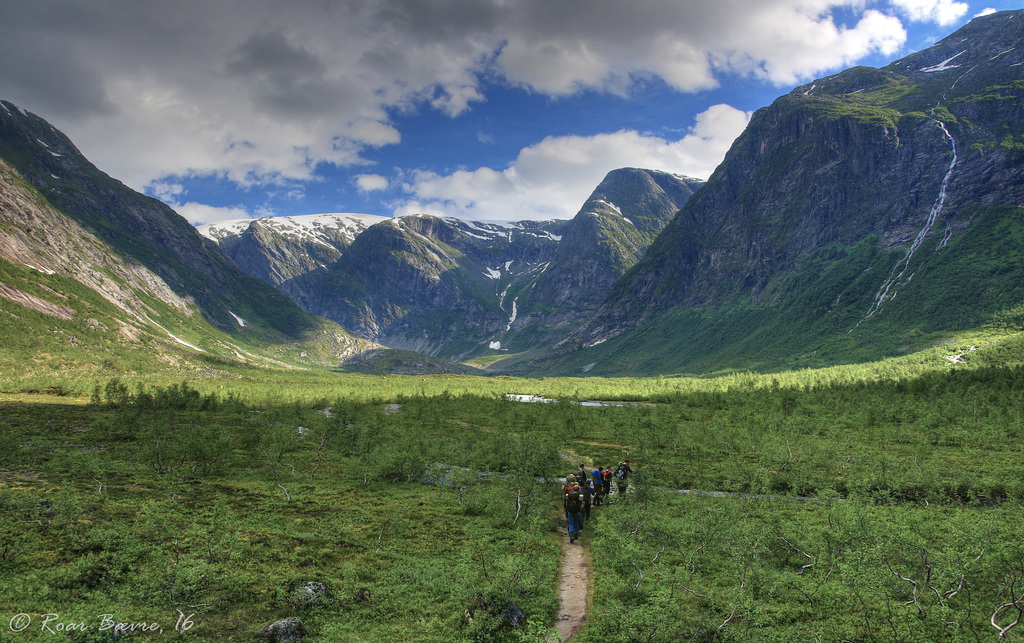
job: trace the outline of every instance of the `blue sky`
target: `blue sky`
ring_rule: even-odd
[[[934,43],[983,12],[1021,8],[1021,1],[961,2],[954,0],[585,0],[234,0],[124,1],[0,0],[0,97],[44,117],[68,135],[92,162],[132,187],[162,199],[195,224],[258,216],[353,212],[383,215],[426,213],[484,219],[570,218],[609,169],[635,165],[707,179],[753,111],[800,84],[856,64],[879,66]]]

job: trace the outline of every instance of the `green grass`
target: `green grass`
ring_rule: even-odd
[[[262,622],[300,616],[313,640],[531,641],[544,639],[558,608],[557,488],[534,480],[565,475],[570,461],[612,466],[627,456],[637,470],[641,491],[601,510],[586,537],[596,552],[594,611],[581,640],[686,640],[690,638],[957,640],[994,635],[988,619],[1016,586],[1014,535],[1021,533],[1024,496],[1024,340],[1015,309],[1005,310],[987,329],[944,335],[925,325],[909,335],[835,335],[851,354],[867,341],[915,346],[878,362],[826,366],[824,357],[783,354],[778,370],[764,374],[743,370],[702,377],[571,377],[394,376],[252,366],[150,340],[145,345],[177,363],[161,369],[84,321],[114,318],[106,302],[66,287],[80,316],[68,323],[5,303],[0,312],[44,337],[11,334],[0,379],[0,597],[6,619],[29,613],[35,625],[17,640],[55,637],[39,628],[45,614],[60,614],[61,624],[96,622],[103,613],[128,623],[158,623],[169,637],[182,611],[196,640],[249,640]],[[872,290],[854,278],[879,258],[866,246],[825,248],[786,289],[803,293],[793,315],[824,305],[815,290],[846,282],[849,296]],[[1017,233],[1011,217],[977,221],[977,239],[944,250],[983,267],[994,260],[982,250],[1003,238],[1010,253]],[[782,332],[753,306],[739,309],[715,332]],[[55,283],[25,269],[2,264],[4,281],[46,299]],[[1014,296],[1014,274],[981,270],[988,297]],[[967,589],[950,598],[907,594],[926,571],[940,597],[963,577]],[[654,325],[664,352],[716,335],[690,337]],[[531,393],[563,401],[549,405],[507,401],[506,393]],[[421,483],[421,477],[447,475],[441,464],[457,466],[451,486]],[[320,605],[300,601],[308,582],[328,590]],[[584,407],[570,400],[643,401],[637,406]],[[529,622],[516,629],[503,618],[512,604]],[[98,631],[74,632],[75,640],[100,640]],[[676,494],[682,488],[728,495]],[[478,479],[475,470],[503,474]]]
[[[112,614],[118,622],[161,624],[169,638],[180,609],[195,624],[188,634],[198,640],[250,640],[257,625],[270,620],[298,615],[313,634],[308,640],[467,640],[499,635],[506,627],[501,616],[511,603],[540,623],[552,622],[558,604],[555,583],[559,551],[549,516],[553,492],[516,473],[516,466],[545,461],[516,440],[479,433],[469,438],[461,427],[407,408],[432,427],[431,434],[403,440],[404,415],[386,416],[379,407],[337,404],[333,418],[310,408],[249,408],[234,402],[218,402],[183,385],[130,396],[116,382],[103,393],[128,402],[98,406],[19,402],[3,404],[4,470],[0,483],[0,508],[8,519],[3,521],[0,596],[4,614],[31,614],[35,625],[23,633],[27,640],[44,639],[51,634],[39,628],[46,614],[60,614],[60,624],[85,622],[93,627],[82,640],[101,640],[97,614]],[[420,483],[426,464],[457,449],[466,465],[475,463],[468,443],[480,442],[478,463],[511,472],[512,477],[488,484],[463,474],[458,487]],[[328,593],[311,599],[302,589],[310,581]],[[522,501],[521,516],[515,517],[517,497]]]
[[[991,509],[938,506],[894,506],[884,497],[855,496],[838,503],[834,496],[800,504],[763,497],[722,499],[665,494],[641,489],[630,502],[614,507],[614,515],[601,513],[593,542],[596,580],[599,587],[588,623],[574,641],[756,640],[761,641],[860,640],[943,641],[996,640],[998,633],[989,620],[1005,628],[1018,615],[1015,606],[1000,608],[1011,591],[1019,598],[1024,556],[1019,534],[1023,525],[1020,507]],[[1013,628],[1004,640],[1022,641],[1019,628]]]
[[[596,555],[594,610],[582,640],[676,640],[716,630],[721,637],[783,640],[803,637],[940,639],[942,623],[957,622],[947,640],[992,634],[988,619],[1016,577],[1012,561],[1023,520],[1024,378],[1017,348],[1004,343],[969,353],[973,366],[886,364],[762,375],[747,373],[707,379],[530,380],[457,376],[381,377],[294,372],[156,385],[127,379],[98,382],[89,397],[78,397],[57,382],[36,394],[7,392],[0,404],[0,567],[0,600],[5,614],[61,615],[62,622],[94,622],[99,613],[173,629],[180,609],[194,625],[188,634],[198,640],[248,640],[257,626],[272,619],[299,616],[316,640],[539,640],[552,624],[558,604],[557,486],[537,483],[535,475],[557,478],[570,468],[560,457],[609,467],[628,456],[641,490],[600,511],[588,534]],[[637,406],[586,407],[571,403],[525,404],[504,400],[498,391],[647,401]],[[921,583],[920,569],[929,569],[940,596],[964,575],[973,593],[938,603],[934,592],[916,597],[926,619],[906,604],[912,585],[890,571]],[[321,605],[302,602],[307,582],[327,588]],[[502,618],[512,603],[530,622],[515,629]],[[422,476],[455,475],[451,485],[422,484]],[[677,488],[751,495],[676,495]],[[818,499],[800,504],[784,499],[799,495]],[[49,633],[32,629],[24,637],[45,638]],[[481,480],[472,471],[504,473]],[[467,468],[448,473],[438,463]]]

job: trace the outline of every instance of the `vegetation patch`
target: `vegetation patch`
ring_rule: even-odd
[[[631,492],[594,511],[583,540],[595,553],[591,615],[580,640],[755,638],[759,640],[890,638],[932,640],[993,637],[1013,622],[1024,557],[1017,536],[1024,528],[1023,389],[1020,344],[1007,340],[984,350],[951,344],[935,350],[963,351],[967,362],[931,361],[757,375],[745,373],[716,378],[522,379],[455,376],[408,377],[251,372],[250,377],[161,383],[116,379],[98,381],[84,398],[51,383],[46,392],[7,394],[0,410],[1,603],[7,618],[27,614],[26,640],[50,636],[41,626],[85,624],[72,640],[103,640],[103,614],[125,624],[155,624],[164,631],[130,634],[151,641],[181,633],[198,640],[252,639],[258,627],[300,622],[307,640],[539,641],[548,638],[559,606],[559,480],[577,463],[612,467],[625,458],[635,467]],[[514,401],[501,393],[543,393],[558,401],[531,404]],[[643,405],[582,405],[588,399],[643,401]]]

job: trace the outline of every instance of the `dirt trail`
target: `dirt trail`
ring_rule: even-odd
[[[561,605],[556,626],[558,636],[562,642],[568,642],[586,619],[588,607],[588,597],[590,590],[590,557],[582,539],[570,544],[567,537],[563,541],[560,591]],[[568,528],[563,516],[558,522],[562,526]]]
[[[588,611],[588,602],[591,589],[590,582],[590,573],[591,562],[588,548],[581,534],[575,543],[568,543],[568,524],[564,514],[558,514],[556,520],[563,535],[560,593],[561,604],[556,625],[559,640],[565,643],[569,641],[586,620]],[[561,453],[562,458],[570,462],[579,462],[580,458],[575,454]]]

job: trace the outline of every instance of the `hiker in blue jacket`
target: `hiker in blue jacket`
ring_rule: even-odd
[[[600,468],[596,468],[591,472],[593,491],[593,506],[600,506],[602,502],[603,476],[602,472]]]
[[[568,523],[568,531],[571,544],[579,536],[581,525],[581,512],[583,508],[583,499],[578,485],[574,485],[565,493],[564,508]]]

